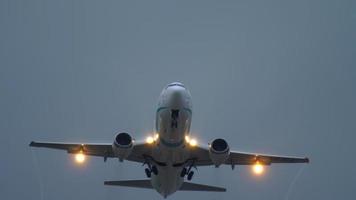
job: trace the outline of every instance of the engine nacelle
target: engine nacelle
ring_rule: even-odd
[[[228,158],[230,153],[229,147],[227,143],[224,139],[222,139],[218,138],[220,139],[215,139],[210,145],[209,151],[210,157],[215,166],[217,167],[224,163]]]
[[[131,136],[127,133],[120,133],[115,136],[114,141],[112,147],[113,151],[118,158],[122,161],[127,158],[130,154],[133,148],[133,140]]]

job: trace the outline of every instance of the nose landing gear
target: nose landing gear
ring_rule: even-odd
[[[172,121],[171,124],[171,128],[178,128],[178,124],[179,110],[176,110],[172,109],[171,112],[171,117]]]

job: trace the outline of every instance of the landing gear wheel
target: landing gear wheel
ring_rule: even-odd
[[[183,177],[187,174],[187,169],[185,168],[183,168],[181,172],[180,177],[184,178]]]
[[[192,178],[194,174],[194,172],[192,171],[190,172],[189,173],[187,179],[190,181]]]
[[[151,176],[151,171],[147,168],[145,168],[145,172],[147,177],[150,178]]]
[[[158,170],[156,166],[152,166],[152,170],[153,174],[157,175],[158,174]]]

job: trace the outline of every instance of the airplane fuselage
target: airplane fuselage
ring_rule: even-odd
[[[166,197],[179,189],[184,181],[184,176],[181,175],[182,171],[185,166],[185,163],[189,156],[189,151],[186,150],[187,144],[185,137],[189,135],[192,116],[192,107],[191,96],[188,90],[180,83],[172,83],[163,89],[159,99],[155,122],[155,128],[159,137],[157,145],[153,153],[153,158],[160,163],[165,163],[160,165],[156,165],[158,171],[157,175],[152,174],[151,181],[153,187],[162,195]]]

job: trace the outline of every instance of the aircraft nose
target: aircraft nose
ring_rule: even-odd
[[[184,90],[173,90],[171,93],[171,101],[175,102],[179,102],[183,100],[184,94]]]
[[[170,92],[170,98],[169,98],[171,106],[176,107],[181,107],[184,103],[185,95],[186,91],[185,88],[183,88],[178,86],[173,88],[168,88],[170,89],[169,94]]]
[[[174,90],[172,93],[172,99],[181,99],[183,96],[183,91],[181,90]]]

